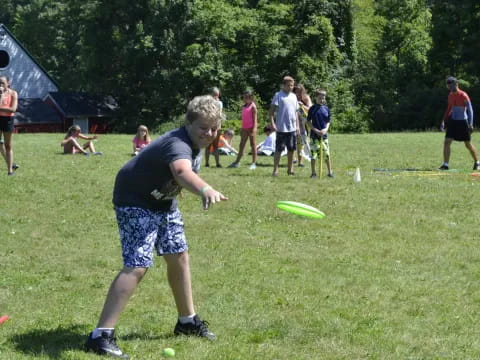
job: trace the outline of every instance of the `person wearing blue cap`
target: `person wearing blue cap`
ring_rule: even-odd
[[[450,149],[452,141],[463,141],[466,147],[469,151],[474,160],[473,170],[480,170],[480,164],[478,160],[478,154],[477,150],[471,141],[471,134],[473,131],[473,110],[470,99],[467,93],[459,89],[458,85],[458,81],[454,76],[449,76],[446,82],[450,92],[448,99],[448,106],[444,114],[441,125],[442,130],[446,129],[443,153],[444,161],[439,170],[449,170]]]

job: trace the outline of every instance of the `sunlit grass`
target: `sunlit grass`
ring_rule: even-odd
[[[239,169],[202,168],[202,176],[230,200],[204,212],[198,198],[185,191],[179,205],[184,215],[191,254],[194,296],[198,313],[209,322],[219,339],[214,344],[197,339],[171,337],[176,315],[162,260],[158,259],[125,310],[118,325],[119,344],[136,359],[158,359],[163,347],[174,347],[177,359],[470,359],[480,358],[478,324],[480,260],[478,225],[479,180],[469,174],[473,163],[462,144],[453,145],[451,166],[460,172],[385,172],[372,169],[434,169],[441,164],[442,135],[433,133],[396,134],[334,135],[330,137],[335,178],[309,179],[310,168],[295,168],[296,176],[287,176],[284,157],[279,178],[271,178],[272,158],[260,158],[256,171],[248,170],[250,158],[246,155]],[[95,145],[105,156],[91,157],[59,155],[61,134],[26,134],[15,136],[15,159],[21,166],[14,178],[1,174],[0,183],[0,315],[8,314],[12,319],[0,326],[0,359],[95,359],[81,350],[86,335],[95,325],[109,285],[122,263],[111,197],[115,173],[129,158],[131,135],[104,135]],[[327,214],[323,220],[312,220],[283,212],[275,207],[276,200],[295,200],[315,206]],[[353,170],[359,166],[363,182],[353,183]],[[222,165],[227,166],[233,158],[221,157]]]

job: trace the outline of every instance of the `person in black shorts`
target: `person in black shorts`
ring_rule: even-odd
[[[467,93],[459,89],[458,84],[458,80],[451,76],[447,78],[447,86],[450,91],[448,98],[448,106],[443,117],[441,125],[441,130],[446,129],[443,153],[444,161],[439,170],[449,170],[450,149],[452,141],[463,141],[466,147],[474,160],[473,170],[480,170],[480,164],[478,160],[478,153],[476,148],[471,142],[471,134],[473,131],[473,111],[470,99]]]
[[[14,115],[17,109],[18,103],[18,95],[16,91],[10,88],[10,83],[8,78],[2,75],[0,78],[0,138],[3,133],[4,143],[0,146],[4,147],[4,152],[2,151],[6,162],[9,176],[14,175],[13,148],[12,136],[14,129]]]

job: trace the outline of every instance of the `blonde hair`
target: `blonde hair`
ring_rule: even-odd
[[[136,137],[138,138],[142,138],[141,130],[142,131],[146,131],[146,134],[144,135],[142,140],[147,141],[151,141],[148,128],[144,125],[140,125],[137,129]]]
[[[71,136],[76,132],[81,130],[80,126],[78,125],[73,125],[69,127],[65,136],[65,140],[66,139]]]
[[[213,87],[211,90],[211,94],[212,96],[216,96],[220,97],[220,89],[217,87]]]
[[[220,128],[221,121],[224,120],[224,115],[219,105],[217,100],[210,95],[204,95],[202,96],[198,96],[192,99],[189,103],[187,107],[187,111],[185,120],[186,124],[191,124],[196,121],[200,119],[205,119],[212,123],[216,123]]]

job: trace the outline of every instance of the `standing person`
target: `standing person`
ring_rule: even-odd
[[[214,153],[215,158],[216,162],[216,167],[218,168],[222,167],[219,161],[218,153],[218,149],[220,140],[221,133],[219,130],[217,136],[213,141],[210,147],[205,148],[205,167],[209,167],[209,158],[211,153]],[[223,110],[223,103],[220,99],[221,94],[219,88],[217,87],[213,87],[210,92],[211,96],[215,99],[217,104],[221,110],[222,112]]]
[[[93,140],[97,139],[97,135],[91,136],[87,136],[81,133],[81,128],[77,125],[72,125],[67,131],[63,140],[60,145],[64,148],[64,154],[75,154],[80,153],[86,155],[90,154],[85,150],[89,149],[92,154],[97,155],[102,155],[102,152],[97,152],[94,147]],[[88,140],[85,144],[81,145],[79,144],[78,139]]]
[[[473,170],[480,170],[480,164],[478,160],[478,154],[476,148],[471,142],[471,134],[473,131],[473,111],[470,99],[467,93],[459,89],[458,84],[458,80],[451,76],[447,78],[447,86],[450,91],[448,98],[448,105],[441,123],[441,129],[446,129],[443,152],[444,161],[439,170],[449,170],[450,149],[452,141],[463,141],[466,147],[474,160]]]
[[[328,177],[333,178],[333,176],[328,138],[328,132],[331,121],[331,117],[330,110],[326,104],[326,90],[318,90],[315,92],[316,98],[316,104],[311,107],[308,113],[307,119],[310,129],[310,134],[311,142],[310,146],[311,150],[311,178],[317,178],[316,169],[316,160],[319,156],[321,147],[323,147],[327,164],[328,173]],[[320,157],[319,161],[324,161]]]
[[[214,340],[215,336],[208,328],[206,321],[202,321],[195,311],[193,304],[188,249],[185,236],[182,216],[178,208],[176,197],[184,188],[201,197],[204,210],[227,198],[204,181],[197,173],[200,166],[200,151],[209,145],[216,136],[223,116],[218,104],[213,97],[207,95],[194,98],[188,105],[184,126],[166,133],[152,143],[123,166],[117,174],[113,194],[113,198],[122,246],[124,266],[111,285],[97,327],[89,336],[85,345],[87,351],[123,358],[129,358],[117,346],[114,333],[114,328],[123,310],[137,286],[153,263],[154,249],[158,255],[163,257],[167,265],[167,278],[172,291],[178,313],[178,320],[174,329],[174,335],[192,335]]]
[[[256,168],[257,155],[256,146],[256,138],[258,122],[257,121],[257,108],[254,102],[254,96],[252,91],[246,90],[242,96],[244,103],[242,107],[242,114],[241,112],[242,121],[241,138],[238,155],[234,163],[233,163],[228,167],[238,168],[241,159],[243,155],[247,140],[249,140],[251,149],[252,157],[252,162],[250,166],[250,170],[255,170]]]
[[[151,140],[147,126],[141,125],[137,128],[137,132],[135,136],[132,141],[133,143],[133,151],[132,156],[138,155],[138,154],[143,148],[149,144],[150,144]]]
[[[16,91],[10,88],[10,82],[8,78],[2,75],[0,78],[0,138],[3,133],[4,143],[5,155],[4,157],[7,165],[7,174],[10,176],[14,175],[13,150],[13,145],[12,136],[14,128],[14,115],[17,109],[18,103],[18,95]]]
[[[306,125],[306,120],[308,113],[309,108],[313,105],[310,97],[307,93],[305,87],[301,84],[297,84],[294,88],[295,93],[299,104],[298,114],[299,118],[299,124],[300,134],[297,138],[297,147],[298,167],[304,167],[303,160],[303,155],[310,155],[310,149],[308,141],[308,137]]]
[[[285,147],[287,148],[287,159],[288,163],[287,172],[288,175],[294,175],[293,166],[293,158],[296,147],[296,136],[299,135],[298,103],[296,95],[292,92],[294,87],[294,79],[289,76],[285,76],[282,81],[282,90],[276,93],[272,100],[269,112],[269,116],[272,128],[277,132],[276,139],[276,150],[274,156],[274,164],[272,176],[278,176],[278,169],[281,155]]]

